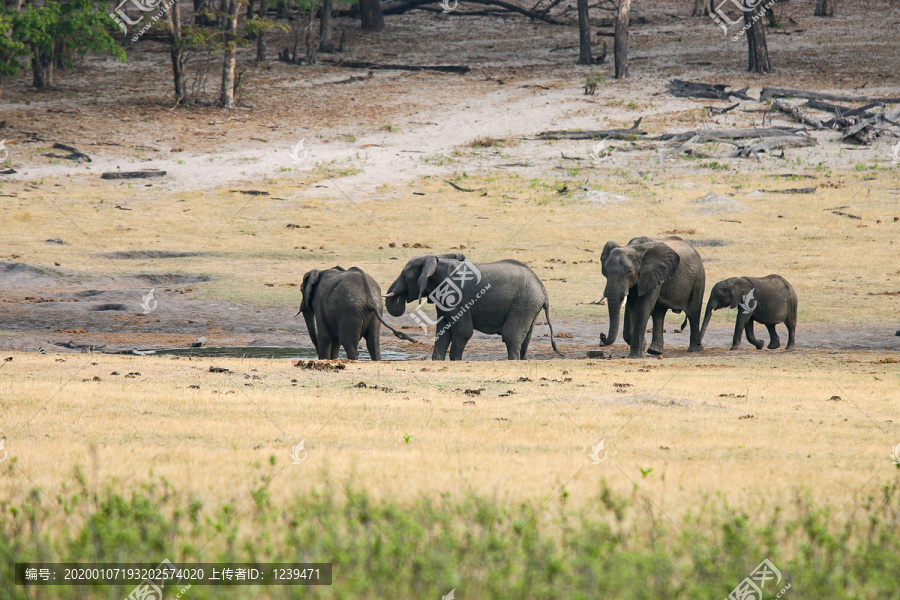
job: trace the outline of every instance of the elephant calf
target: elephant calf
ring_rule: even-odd
[[[744,277],[731,278],[716,283],[711,292],[708,300],[700,336],[702,340],[713,311],[724,307],[739,308],[735,328],[731,350],[737,349],[741,343],[742,331],[746,333],[747,340],[759,350],[765,344],[754,336],[754,322],[758,322],[766,326],[770,337],[769,349],[780,348],[780,341],[775,328],[777,323],[784,323],[788,330],[789,339],[785,349],[790,350],[794,347],[798,300],[796,292],[789,282],[779,275],[773,274],[762,278]]]
[[[376,281],[357,267],[347,269],[337,266],[326,270],[311,270],[304,275],[302,283],[302,298],[300,308],[296,316],[303,313],[309,334],[319,359],[337,359],[340,346],[344,348],[349,359],[357,361],[359,341],[365,336],[368,351],[372,360],[380,360],[380,327],[382,323],[398,337],[411,341],[415,340],[391,327],[381,318],[382,307],[381,290]]]
[[[407,303],[418,301],[427,296],[429,303],[434,303],[439,316],[432,360],[444,360],[449,347],[450,360],[461,360],[464,348],[475,330],[488,334],[500,334],[507,348],[509,360],[525,359],[534,324],[542,308],[550,330],[551,345],[558,354],[549,317],[549,300],[546,290],[537,275],[525,264],[512,260],[473,264],[462,254],[416,256],[405,265],[399,277],[392,283],[385,298],[388,312],[397,317],[404,314]]]

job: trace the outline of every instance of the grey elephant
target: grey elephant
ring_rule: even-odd
[[[320,359],[338,359],[339,348],[343,347],[349,359],[357,361],[359,341],[364,337],[371,360],[380,360],[380,327],[382,323],[398,337],[410,341],[414,341],[411,337],[394,329],[384,322],[381,315],[382,309],[381,289],[376,281],[357,267],[347,269],[338,266],[325,270],[311,270],[304,275],[301,288],[302,296],[300,308],[295,317],[302,313],[306,322],[309,335]]]
[[[488,334],[499,334],[506,345],[509,360],[525,359],[534,324],[542,308],[549,326],[552,348],[562,357],[556,346],[549,317],[549,299],[543,284],[534,272],[525,264],[512,260],[473,264],[462,254],[416,256],[405,265],[400,275],[391,285],[385,297],[388,312],[396,317],[404,314],[407,303],[420,301],[424,297],[434,304],[439,318],[435,325],[437,330],[432,356],[432,360],[444,360],[449,347],[450,360],[461,360],[466,344],[476,330]]]
[[[755,321],[765,325],[769,333],[770,341],[768,348],[775,349],[780,347],[780,340],[774,326],[779,323],[784,323],[788,331],[788,342],[785,349],[790,350],[794,347],[798,300],[797,294],[789,282],[779,275],[772,274],[762,278],[746,277],[736,277],[723,280],[713,286],[707,304],[701,331],[701,340],[704,335],[713,311],[725,307],[738,309],[731,350],[738,349],[744,331],[748,341],[761,350],[765,342],[756,338],[753,330]]]
[[[691,327],[689,351],[701,351],[700,319],[705,285],[705,270],[701,258],[695,249],[681,238],[673,236],[660,240],[644,237],[633,238],[625,247],[609,240],[601,253],[602,272],[607,280],[604,295],[607,299],[609,315],[609,335],[600,334],[601,345],[612,345],[618,334],[621,306],[625,300],[623,338],[630,347],[629,358],[641,358],[645,346],[645,332],[649,317],[653,318],[652,341],[646,352],[657,355],[662,353],[664,344],[663,331],[665,316],[668,310],[678,313],[684,311]]]

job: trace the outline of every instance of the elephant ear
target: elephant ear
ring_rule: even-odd
[[[641,271],[638,281],[638,295],[646,295],[676,274],[680,262],[680,256],[666,244],[658,242],[641,245],[647,247],[641,260]]]
[[[744,297],[750,290],[750,285],[748,280],[739,277],[734,279],[731,285],[731,294],[729,308],[734,309],[742,302]]]
[[[305,312],[311,309],[313,296],[321,275],[321,271],[315,269],[306,273],[304,276],[301,288],[302,296],[301,304],[299,312]]]
[[[603,248],[602,253],[600,259],[602,266],[602,274],[606,277],[606,262],[612,250],[621,246],[614,241],[608,241]]]
[[[422,266],[418,276],[418,298],[420,299],[425,295],[428,279],[434,274],[438,264],[438,257],[434,255],[424,256],[423,259]]]

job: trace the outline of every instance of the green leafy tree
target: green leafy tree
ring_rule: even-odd
[[[53,69],[55,61],[60,60],[65,64],[71,56],[82,56],[88,52],[109,52],[124,62],[126,55],[109,32],[114,25],[108,17],[101,11],[102,7],[91,0],[68,0],[62,3],[52,0],[47,0],[42,6],[30,4],[11,16],[12,39],[25,45],[31,54],[34,88],[45,89],[52,86]]]
[[[0,9],[0,93],[2,93],[3,77],[18,75],[19,63],[18,58],[26,54],[25,44],[12,38],[12,14],[4,12]]]

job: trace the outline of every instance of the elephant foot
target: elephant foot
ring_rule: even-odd
[[[643,356],[640,352],[636,353],[635,352],[631,352],[628,356],[629,359],[641,359],[644,357]]]
[[[733,345],[728,349],[731,351],[737,350],[740,347],[737,345]]]
[[[688,352],[701,352],[705,349],[704,348],[701,344],[698,344],[694,345],[690,345],[688,349]]]
[[[762,341],[757,341],[759,342],[755,342],[754,345],[755,346],[757,350],[761,350],[763,348],[764,344]]]
[[[785,348],[785,351],[789,351],[794,349],[794,345],[793,343],[789,343]]]
[[[653,355],[662,355],[664,350],[660,347],[655,347],[651,345],[647,350],[647,353]]]
[[[779,341],[770,341],[769,345],[766,347],[769,349],[776,349],[780,347],[781,345]]]

